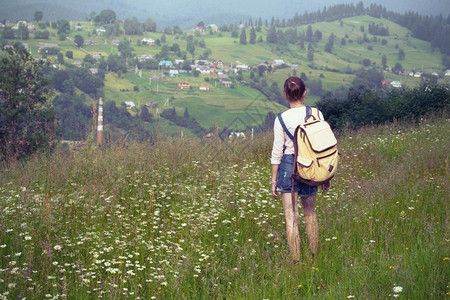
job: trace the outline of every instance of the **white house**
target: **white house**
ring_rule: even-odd
[[[398,88],[402,87],[402,84],[398,81],[392,81],[391,84],[392,86]]]
[[[153,45],[155,44],[155,40],[151,38],[143,38],[141,42],[144,45]]]
[[[445,76],[450,76],[450,69],[446,70],[446,71],[444,75]]]

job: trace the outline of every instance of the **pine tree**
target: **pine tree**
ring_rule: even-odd
[[[245,28],[242,28],[242,30],[240,36],[240,44],[245,45],[247,44],[247,38]]]
[[[256,32],[253,26],[250,33],[250,38],[249,43],[251,44],[255,44],[256,42]]]

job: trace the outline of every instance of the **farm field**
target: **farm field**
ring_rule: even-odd
[[[320,252],[315,262],[311,263],[303,222],[300,222],[303,265],[294,269],[287,248],[283,211],[280,203],[269,195],[271,134],[258,135],[255,139],[239,139],[232,142],[168,139],[153,146],[147,143],[117,144],[102,150],[86,146],[72,153],[62,150],[52,154],[38,153],[25,162],[14,162],[3,167],[0,177],[0,295],[9,299],[77,298],[140,299],[184,298],[209,299],[213,298],[254,299],[341,299],[345,298],[384,299],[396,297],[407,299],[436,299],[448,297],[448,192],[447,148],[450,130],[447,116],[433,116],[418,123],[393,124],[342,133],[338,139],[342,158],[337,177],[333,181],[331,190],[325,194],[318,193],[317,210],[320,233]]]

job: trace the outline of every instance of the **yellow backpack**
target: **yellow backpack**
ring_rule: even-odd
[[[320,119],[319,110],[315,108],[317,117],[313,115],[309,106],[307,105],[306,112],[305,122],[297,127],[293,137],[286,128],[284,122],[281,122],[284,129],[288,134],[289,137],[293,140],[295,152],[295,161],[292,175],[293,179],[298,180],[311,186],[318,186],[332,179],[336,172],[339,160],[339,153],[337,147],[337,140],[329,124],[325,121]],[[282,120],[280,114],[279,119]]]

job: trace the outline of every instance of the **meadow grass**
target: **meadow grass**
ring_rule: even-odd
[[[391,298],[416,299],[445,298],[449,296],[448,283],[449,266],[448,243],[448,165],[449,121],[447,116],[434,116],[416,123],[396,123],[339,133],[339,148],[342,154],[339,171],[330,191],[319,195],[316,208],[320,230],[320,253],[311,264],[302,215],[300,224],[302,268],[293,268],[287,248],[282,204],[269,195],[272,134],[262,134],[253,139],[229,140],[166,139],[155,144],[124,142],[97,149],[89,144],[75,151],[60,148],[53,153],[37,153],[24,162],[12,162],[3,165],[0,179],[0,296],[9,299],[69,298],[74,299],[104,298],[160,299],[164,298],[227,299],[339,299],[351,297],[369,299]]]

